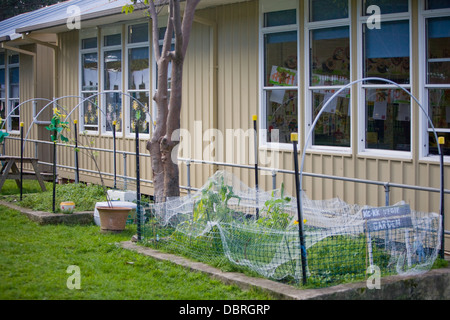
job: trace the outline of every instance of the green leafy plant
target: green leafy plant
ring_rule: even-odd
[[[65,129],[69,130],[68,123],[69,122],[63,121],[66,115],[62,115],[60,111],[56,107],[53,109],[54,113],[50,125],[45,128],[51,132],[51,139],[54,143],[53,150],[53,206],[53,212],[56,213],[56,205],[55,201],[56,197],[56,152],[57,143],[60,139],[67,144],[68,140],[62,133]]]
[[[9,136],[9,133],[5,131],[0,130],[0,143],[3,143],[5,137]],[[3,120],[0,116],[0,125],[2,124]]]
[[[53,109],[54,113],[50,125],[46,127],[47,130],[53,133],[51,137],[52,142],[58,142],[60,138],[62,140],[61,141],[66,143],[69,141],[67,137],[65,137],[62,133],[65,129],[69,130],[69,123],[65,121],[63,121],[65,117],[65,115],[61,114],[60,110],[57,108]]]
[[[291,220],[291,215],[285,211],[286,206],[291,200],[291,198],[284,195],[284,182],[281,187],[280,197],[275,197],[275,193],[272,191],[272,198],[266,201],[264,207],[261,212],[261,217],[257,221],[257,223],[268,228],[275,228],[283,230],[288,226]]]
[[[193,218],[194,223],[195,222],[205,218],[207,221],[218,220],[222,221],[231,219],[231,211],[228,206],[229,200],[233,198],[240,200],[240,197],[234,193],[232,186],[226,185],[223,177],[219,177],[219,181],[211,181],[207,188],[203,190],[199,201],[194,205]]]

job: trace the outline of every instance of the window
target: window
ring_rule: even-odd
[[[305,105],[312,105],[311,110],[306,110],[308,128],[312,125],[321,109],[337,91],[350,82],[350,66],[351,54],[348,0],[332,1],[315,1],[309,0],[309,21],[307,25],[309,37],[309,89],[307,95],[307,100],[312,102]],[[346,89],[338,96],[331,100],[319,119],[314,129],[311,142],[313,146],[340,147],[350,147],[351,137],[351,118],[350,89]],[[326,10],[326,8],[336,8],[336,10]],[[341,19],[338,23],[335,19]]]
[[[103,70],[102,74],[103,92],[106,93],[102,95],[102,105],[103,115],[102,120],[103,132],[112,132],[114,120],[116,123],[116,132],[122,132],[122,118],[123,120],[122,109],[122,69],[122,26],[113,27],[102,30],[102,39],[103,43],[102,50],[102,64]]]
[[[20,89],[19,78],[20,74],[19,65],[19,54],[13,53],[8,52],[7,59],[7,82],[8,86],[7,101],[7,109],[10,116],[8,123],[8,131],[18,131],[20,126],[20,112],[19,108],[15,108],[20,104]]]
[[[361,19],[362,35],[362,78],[372,77],[386,79],[398,84],[407,91],[411,89],[410,70],[410,17],[408,1],[363,1],[363,15]],[[361,102],[365,107],[360,120],[361,151],[383,150],[384,154],[391,151],[396,151],[398,155],[411,156],[401,152],[411,152],[411,99],[408,93],[394,85],[382,80],[370,80],[362,84]],[[368,26],[367,16],[364,16],[368,6],[374,4],[381,8],[381,21],[379,29]]]
[[[149,31],[147,22],[142,24],[128,26],[127,53],[128,68],[127,69],[127,91],[130,96],[129,101],[129,108],[127,128],[128,133],[136,132],[135,123],[135,119],[139,116],[139,133],[149,134],[150,123],[149,108],[150,73],[149,62]]]
[[[298,62],[299,53],[297,23],[297,1],[273,1],[265,0],[261,2],[262,21],[261,36],[262,40],[261,93],[261,109],[262,121],[261,126],[263,134],[262,140],[263,144],[278,143],[290,143],[290,132],[298,132],[299,111],[298,104],[299,89]]]
[[[0,115],[1,119],[5,120],[7,115],[6,112],[6,83],[5,58],[5,52],[0,52]],[[0,129],[5,129],[5,127],[2,122],[0,125]]]
[[[450,1],[445,1],[429,0],[425,2],[425,9],[439,9],[431,15],[426,11],[424,12],[425,18],[425,41],[426,59],[425,63],[426,69],[425,78],[425,102],[428,107],[428,114],[439,137],[445,137],[445,143],[443,150],[443,155],[450,155],[450,9]],[[434,132],[431,127],[427,123],[428,131],[428,150],[425,151],[426,155],[435,155],[439,154]]]
[[[98,90],[98,69],[97,30],[82,31],[80,44],[81,74],[80,78],[81,80],[81,96],[85,99],[90,98],[85,101],[81,107],[80,118],[81,130],[92,131],[98,132],[99,119]]]

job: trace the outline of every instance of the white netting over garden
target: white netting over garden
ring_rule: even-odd
[[[249,271],[270,279],[299,282],[303,274],[300,244],[300,238],[296,199],[285,194],[283,188],[267,192],[248,187],[227,171],[218,171],[199,191],[188,196],[170,199],[163,203],[153,204],[144,210],[145,220],[142,230],[142,239],[145,244],[163,250],[175,253],[229,270]],[[401,202],[386,212],[366,206],[350,205],[338,199],[322,200],[310,200],[303,192],[302,209],[304,246],[306,250],[306,272],[308,283],[322,286],[352,280],[364,279],[369,266],[377,266],[383,275],[427,272],[433,264],[439,251],[441,231],[441,217],[437,214],[410,211],[408,206]]]

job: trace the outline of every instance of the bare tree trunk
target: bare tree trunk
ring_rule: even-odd
[[[153,22],[153,44],[155,57],[158,65],[158,89],[154,97],[157,107],[156,127],[152,139],[146,144],[151,156],[155,197],[156,202],[163,201],[168,197],[179,196],[179,170],[177,162],[177,154],[179,139],[180,119],[182,99],[182,89],[183,67],[196,7],[201,0],[186,0],[186,4],[183,19],[181,19],[180,8],[180,0],[169,0],[169,14],[162,52],[159,52],[157,12],[153,1],[149,1],[149,12]],[[168,103],[168,70],[169,62],[172,62],[172,83],[170,100]],[[175,36],[175,51],[170,51],[173,32]]]

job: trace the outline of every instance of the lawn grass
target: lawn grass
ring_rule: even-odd
[[[53,184],[46,182],[46,187],[47,191],[43,192],[40,188],[39,184],[35,181],[25,180],[23,184],[23,196],[21,202],[19,197],[20,190],[13,180],[7,180],[3,187],[0,195],[0,199],[4,201],[12,202],[20,206],[30,208],[37,211],[43,211],[52,212],[53,204]],[[100,185],[88,185],[81,183],[71,183],[67,184],[57,184],[55,195],[55,213],[61,213],[59,204],[64,201],[71,201],[75,202],[75,211],[94,211],[96,202],[102,201],[106,201],[106,196],[103,189]]]
[[[271,299],[268,295],[258,290],[243,291],[236,286],[229,286],[198,272],[189,271],[182,267],[150,258],[121,248],[118,243],[129,240],[136,231],[135,225],[130,225],[120,234],[101,234],[98,226],[76,226],[54,225],[41,226],[31,221],[19,212],[5,207],[0,206],[0,278],[0,300],[52,300],[56,299],[67,300],[133,300],[137,299],[156,300],[250,300]],[[68,278],[74,273],[67,273],[68,266],[77,265],[80,269],[81,289],[71,289],[67,287]]]
[[[47,225],[43,226],[34,223],[18,211],[0,205],[0,300],[181,300],[261,300],[272,299],[269,295],[259,290],[244,291],[236,286],[227,285],[204,274],[190,271],[180,266],[154,259],[120,247],[119,242],[130,240],[136,232],[136,225],[128,225],[121,234],[105,234],[100,232],[100,227],[93,224],[86,226]],[[46,203],[42,208],[49,207],[48,200],[42,200],[52,193],[50,184],[46,193],[41,191],[38,185],[33,181],[26,181],[23,186],[24,198],[33,198],[32,206],[36,207],[41,201]],[[78,266],[80,271],[81,289],[69,289],[67,285],[68,279],[74,274],[66,272],[70,266]],[[1,191],[1,199],[16,199],[19,190],[13,181],[7,181]]]

